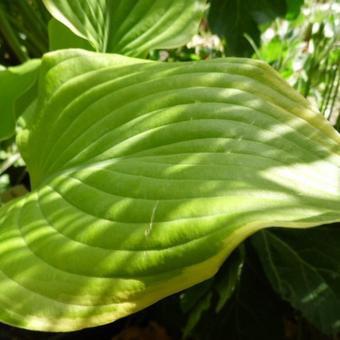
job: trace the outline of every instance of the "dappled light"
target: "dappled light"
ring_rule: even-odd
[[[48,96],[38,106],[39,123],[27,116],[27,130],[33,129],[28,137],[20,140],[33,182],[33,192],[2,207],[0,211],[0,290],[7,290],[0,300],[6,311],[1,314],[3,321],[32,329],[66,331],[107,323],[141,309],[171,294],[192,286],[214,275],[227,257],[241,242],[257,231],[271,226],[303,228],[339,221],[340,164],[339,137],[324,118],[310,109],[303,98],[298,95],[271,70],[259,62],[229,59],[185,65],[179,64],[142,63],[127,59],[128,66],[120,66],[115,56],[97,55],[88,52],[73,50],[48,54],[42,62],[41,92]],[[59,71],[76,63],[74,74],[71,67],[66,75]]]

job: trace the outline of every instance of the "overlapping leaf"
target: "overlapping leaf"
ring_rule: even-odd
[[[76,1],[54,0],[44,0],[45,5],[54,17],[69,28],[73,33],[89,42],[96,51],[120,53],[132,56],[144,56],[150,49],[161,48],[171,48],[180,46],[188,42],[196,32],[205,7],[206,0],[133,0],[86,0]]]
[[[250,38],[257,47],[260,43],[260,31],[259,24],[268,23],[272,21],[276,18],[286,16],[287,19],[291,20],[295,18],[299,15],[300,10],[303,0],[244,0],[240,1],[236,0],[210,0],[210,7],[208,20],[211,30],[226,40],[226,54],[232,56],[251,56],[255,51],[249,40]]]
[[[339,295],[340,269],[338,261],[339,255],[339,223],[331,226],[325,226],[311,230],[308,234],[304,235],[302,231],[294,232],[281,230],[277,231],[264,231],[255,236],[253,240],[265,270],[274,288],[284,299],[288,301],[319,329],[325,333],[331,335],[338,334],[340,330],[340,306]]]
[[[38,101],[35,112],[25,116],[27,128],[19,137],[19,144],[29,169],[33,187],[32,193],[0,209],[0,292],[0,319],[4,322],[31,329],[61,331],[72,330],[106,323],[141,309],[164,297],[211,277],[235,247],[254,231],[270,226],[306,227],[340,220],[339,158],[339,136],[322,116],[312,111],[307,102],[285,83],[267,66],[257,61],[237,59],[223,59],[206,62],[165,64],[112,55],[99,54],[77,50],[52,52],[42,59]]]
[[[28,90],[36,80],[37,72],[41,60],[32,60],[19,66],[0,69],[0,104],[1,108],[0,123],[0,140],[6,139],[10,137],[14,134],[15,124],[19,114],[15,111],[16,103],[20,96]]]

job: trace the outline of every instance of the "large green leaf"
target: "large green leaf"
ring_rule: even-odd
[[[196,32],[205,7],[206,0],[108,0],[86,0],[76,1],[54,0],[44,0],[45,5],[54,17],[65,25],[76,35],[89,41],[96,51],[121,53],[126,55],[143,56],[151,49],[160,48],[171,48],[180,46],[188,42]]]
[[[256,60],[226,59],[192,63],[161,63],[75,50],[48,53],[43,59],[40,72],[39,96],[34,114],[25,115],[27,129],[18,136],[18,143],[29,170],[33,189],[32,193],[0,208],[0,292],[0,319],[4,322],[31,329],[62,331],[78,329],[106,323],[141,309],[164,297],[212,277],[232,250],[249,235],[267,226],[306,227],[340,220],[340,177],[339,135],[320,114],[314,112],[305,100],[291,88],[269,67]]]
[[[255,236],[253,240],[259,254],[265,270],[275,289],[308,319],[322,331],[329,334],[336,334],[340,332],[340,254],[339,245],[340,237],[338,225],[316,228],[304,234],[303,231],[264,231]]]
[[[15,123],[19,115],[15,109],[16,102],[23,93],[27,91],[32,85],[35,82],[38,68],[40,64],[40,60],[31,60],[19,66],[0,69],[0,141],[9,138],[14,134],[15,128]]]

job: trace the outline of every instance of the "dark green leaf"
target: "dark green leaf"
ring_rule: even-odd
[[[294,307],[302,312],[303,316],[324,332],[331,334],[340,331],[340,241],[339,224],[335,225],[325,226],[306,231],[302,230],[286,231],[282,230],[272,231],[263,231],[253,237],[253,241],[266,273],[274,288],[283,298],[291,303]]]
[[[207,294],[202,297],[202,298],[197,304],[193,310],[190,314],[186,325],[183,332],[183,337],[186,338],[188,337],[196,325],[197,325],[201,318],[203,313],[208,310],[211,304],[212,294],[212,292],[208,292]]]
[[[213,309],[203,314],[201,320],[198,325],[194,330],[194,338],[197,340],[219,340],[223,339],[234,340],[283,340],[284,320],[287,306],[279,300],[270,287],[251,247],[247,252],[239,286],[233,296],[224,306],[219,313],[215,313]]]
[[[286,19],[291,20],[293,20],[297,18],[300,13],[301,7],[304,3],[304,0],[286,0],[287,6],[287,10]]]
[[[47,52],[48,48],[47,25],[48,20],[45,16],[49,16],[45,8],[40,5],[41,0],[2,0],[0,3],[0,15],[1,19],[0,32],[4,39],[3,43],[8,46],[6,53],[10,54],[12,58],[11,62],[14,63],[26,61],[29,58],[40,58],[43,53]]]
[[[231,297],[235,290],[240,280],[243,268],[245,258],[245,254],[242,245],[239,249],[233,252],[216,276],[215,279],[215,283],[214,287],[218,294],[218,300],[217,304],[215,308],[216,312],[220,312],[223,307],[226,303]]]
[[[180,295],[180,302],[181,308],[184,313],[188,313],[188,319],[184,331],[185,337],[189,336],[200,321],[204,312],[210,309],[213,314],[220,312],[226,303],[231,297],[235,290],[239,282],[241,276],[245,254],[242,246],[234,251],[220,269],[216,276],[212,279],[205,281],[186,290]]]
[[[284,0],[234,0],[211,0],[211,5],[208,18],[210,27],[213,32],[226,39],[227,48],[226,51],[227,55],[242,56],[250,56],[254,51],[247,39],[245,38],[245,34],[249,36],[253,41],[255,45],[259,45],[260,37],[260,32],[258,24],[270,22],[278,16],[284,16],[286,12],[286,4]]]
[[[185,313],[189,312],[191,310],[195,307],[195,305],[199,303],[200,299],[206,295],[210,290],[212,286],[214,279],[210,279],[205,281],[186,290],[181,294],[180,295],[180,302],[181,310]]]

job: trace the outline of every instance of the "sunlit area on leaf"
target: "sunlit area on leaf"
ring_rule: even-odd
[[[340,269],[339,265],[340,181],[339,92],[340,77],[338,36],[340,7],[332,1],[304,0],[251,1],[247,0],[139,0],[82,0],[78,2],[54,0],[3,0],[0,5],[0,189],[0,333],[7,339],[74,339],[172,339],[215,340],[225,339],[262,340],[337,339],[340,332]]]

